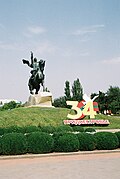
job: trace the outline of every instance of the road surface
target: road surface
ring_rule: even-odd
[[[0,179],[119,179],[120,177],[120,153],[106,153],[104,154],[88,154],[61,156],[44,157],[36,158],[12,159],[0,160]]]

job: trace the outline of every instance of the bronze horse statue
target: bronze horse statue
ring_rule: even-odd
[[[41,69],[41,65],[42,65],[44,64],[40,64],[40,69],[38,69],[34,77],[31,76],[28,83],[29,89],[31,94],[33,94],[33,90],[35,89],[35,91],[36,89],[35,94],[38,94],[39,89],[40,91],[40,86],[41,84],[43,88],[43,92],[45,89],[44,84],[44,80],[45,76],[42,72]],[[43,66],[42,67],[43,69]]]
[[[28,60],[24,60],[23,58],[22,62],[23,60],[23,64],[27,64],[28,66],[32,68],[31,73],[32,74],[28,82],[29,89],[31,94],[35,94],[33,92],[34,88],[36,90],[35,93],[36,94],[38,94],[38,92],[40,89],[41,84],[43,88],[43,92],[45,90],[44,83],[45,75],[43,73],[45,65],[45,61],[44,60],[40,60],[38,63],[36,58],[33,59],[33,54],[31,51],[31,62],[30,64]]]

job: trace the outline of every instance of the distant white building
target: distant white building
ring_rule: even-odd
[[[12,99],[0,99],[0,107],[4,105],[6,103],[10,103],[8,102],[14,101],[19,104],[20,102],[18,100]]]

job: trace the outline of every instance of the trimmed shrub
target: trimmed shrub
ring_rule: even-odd
[[[67,125],[62,125],[57,127],[56,128],[56,132],[72,132],[73,130],[71,126]]]
[[[26,153],[27,146],[26,141],[26,137],[21,133],[8,133],[10,134],[5,134],[3,135],[1,140],[2,154],[5,155],[11,155],[22,154]]]
[[[59,152],[74,152],[79,150],[79,143],[78,139],[76,135],[72,133],[64,133],[60,132],[62,133],[55,133],[53,134],[54,142],[54,151]]]
[[[44,153],[48,153],[52,151],[53,150],[54,142],[53,138],[49,134],[42,132],[32,132],[34,133],[30,133],[27,137],[28,147],[28,152],[31,153],[37,153],[35,154],[39,153],[37,154]]]
[[[88,133],[83,132],[78,134],[77,135],[79,142],[79,150],[82,151],[91,151],[96,149],[96,142],[94,136],[92,134],[88,134]]]
[[[24,132],[27,133],[37,132],[41,132],[41,129],[39,127],[35,126],[25,126],[24,128]]]
[[[55,132],[55,127],[51,126],[44,126],[40,127],[41,131],[44,132],[45,132],[50,134],[51,132],[51,134]]]
[[[86,127],[85,132],[95,132],[97,131],[93,128],[87,128]]]
[[[4,134],[4,128],[1,128],[0,126],[0,136]]]
[[[66,135],[66,132],[55,132],[55,134],[54,132],[52,136],[54,140],[54,151],[57,152],[61,149],[58,148],[60,148],[59,146],[59,142],[58,141],[61,136]]]
[[[108,132],[99,132],[94,134],[97,144],[97,149],[100,150],[110,150],[118,148],[119,144],[119,141],[117,137],[114,133]]]
[[[8,133],[24,133],[22,134],[29,133],[38,131],[42,131],[41,130],[39,127],[33,126],[27,126],[23,127],[15,126],[9,126],[11,127],[4,128],[0,128],[0,135],[2,135]]]
[[[15,126],[11,126],[3,129],[4,134],[9,133],[25,133],[25,131],[23,127]]]
[[[0,135],[0,154],[2,154],[2,137]]]
[[[78,125],[72,127],[73,129],[73,131],[80,132],[84,132],[84,128],[80,126],[76,126]]]
[[[117,137],[119,141],[119,148],[120,146],[120,130],[119,132],[115,132],[115,134]]]

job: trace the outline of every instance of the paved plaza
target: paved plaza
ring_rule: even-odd
[[[105,153],[103,154],[86,154],[76,155],[56,156],[44,157],[34,158],[8,159],[1,159],[0,162],[0,179],[119,179],[120,177],[120,153]]]

